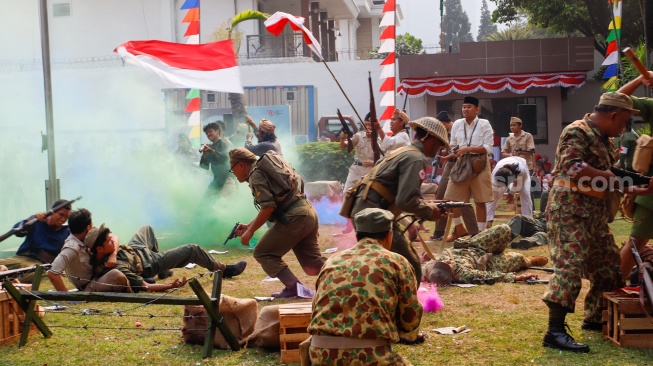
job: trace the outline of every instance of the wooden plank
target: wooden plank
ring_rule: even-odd
[[[163,305],[203,305],[198,298],[186,297],[178,297],[168,296],[162,297],[159,295],[120,293],[108,292],[48,292],[34,291],[30,294],[21,290],[21,294],[27,299],[33,299],[42,298],[53,302],[68,301],[108,302],[135,303],[149,303]]]
[[[280,328],[295,328],[304,327],[304,328],[308,326],[310,322],[310,315],[305,316],[280,316]]]
[[[300,343],[307,339],[310,335],[311,334],[305,333],[294,333],[292,334],[284,334],[280,335],[280,341],[282,344],[285,343]]]
[[[653,330],[653,324],[646,318],[622,318],[619,325],[620,329],[625,331],[632,330]]]
[[[653,348],[653,334],[623,334],[620,344],[622,347],[645,348]]]
[[[634,301],[624,301],[619,303],[619,313],[623,315],[643,315],[643,311],[640,305],[638,300]]]
[[[296,350],[282,350],[281,353],[281,362],[286,364],[293,363],[300,363],[299,349],[294,349]]]

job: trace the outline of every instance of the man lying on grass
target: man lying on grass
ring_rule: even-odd
[[[234,265],[226,265],[216,261],[205,251],[196,244],[185,244],[163,252],[159,251],[158,243],[152,228],[148,226],[143,226],[138,229],[127,245],[120,245],[116,236],[111,235],[111,231],[104,224],[97,228],[91,229],[85,238],[84,243],[90,251],[95,272],[98,277],[112,268],[106,268],[105,263],[112,253],[117,250],[117,262],[114,268],[123,273],[127,278],[132,291],[137,292],[144,290],[153,291],[163,291],[183,286],[186,282],[186,278],[176,279],[170,284],[155,284],[153,278],[156,274],[160,280],[172,276],[172,268],[181,268],[190,263],[194,263],[211,271],[222,270],[224,278],[234,277],[242,273],[247,265],[246,261],[241,261]]]

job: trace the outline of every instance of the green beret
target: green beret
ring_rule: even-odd
[[[376,233],[389,232],[392,228],[392,223],[394,219],[394,215],[389,211],[377,208],[366,208],[357,213],[354,217],[354,221],[357,232],[372,233]]]

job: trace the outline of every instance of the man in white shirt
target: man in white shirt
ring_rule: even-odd
[[[470,202],[470,197],[474,197],[476,212],[477,224],[480,232],[486,228],[486,210],[485,203],[492,200],[491,170],[487,154],[491,152],[494,140],[494,133],[489,121],[485,119],[479,119],[478,115],[480,110],[478,98],[467,96],[463,100],[462,112],[463,118],[455,121],[452,127],[450,145],[459,147],[456,152],[443,158],[447,160],[453,157],[459,159],[468,153],[474,158],[479,157],[486,160],[485,166],[480,173],[471,175],[467,180],[457,183],[451,180],[446,190],[444,198],[446,200]],[[454,210],[454,216],[453,221],[457,226],[462,224],[459,211]]]
[[[508,204],[513,203],[514,193],[519,193],[522,198],[521,203],[522,215],[532,217],[533,211],[532,201],[530,199],[530,178],[527,161],[524,158],[516,156],[513,156],[503,159],[498,162],[491,175],[492,179],[492,189],[494,198],[492,202],[486,203],[488,229],[491,226],[498,203],[503,197],[504,193],[508,190],[508,195],[505,200]]]
[[[377,129],[378,135],[381,141],[380,146],[386,156],[390,155],[394,151],[402,147],[410,145],[410,138],[406,130],[407,125],[409,122],[408,116],[402,111],[396,108],[391,119],[390,126],[391,135],[387,136],[383,129],[378,122],[374,124],[374,128]]]

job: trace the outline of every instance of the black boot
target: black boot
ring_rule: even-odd
[[[580,327],[584,330],[591,331],[595,331],[602,332],[603,330],[603,324],[604,323],[591,321],[586,319],[586,321],[585,319]]]
[[[227,265],[223,273],[223,278],[229,278],[237,276],[241,274],[245,269],[247,265],[247,261],[241,261],[233,265]]]
[[[558,349],[565,351],[587,353],[591,350],[588,345],[576,342],[571,335],[568,334],[565,327],[569,328],[566,324],[562,327],[549,325],[549,329],[547,331],[543,340],[543,346]]]

